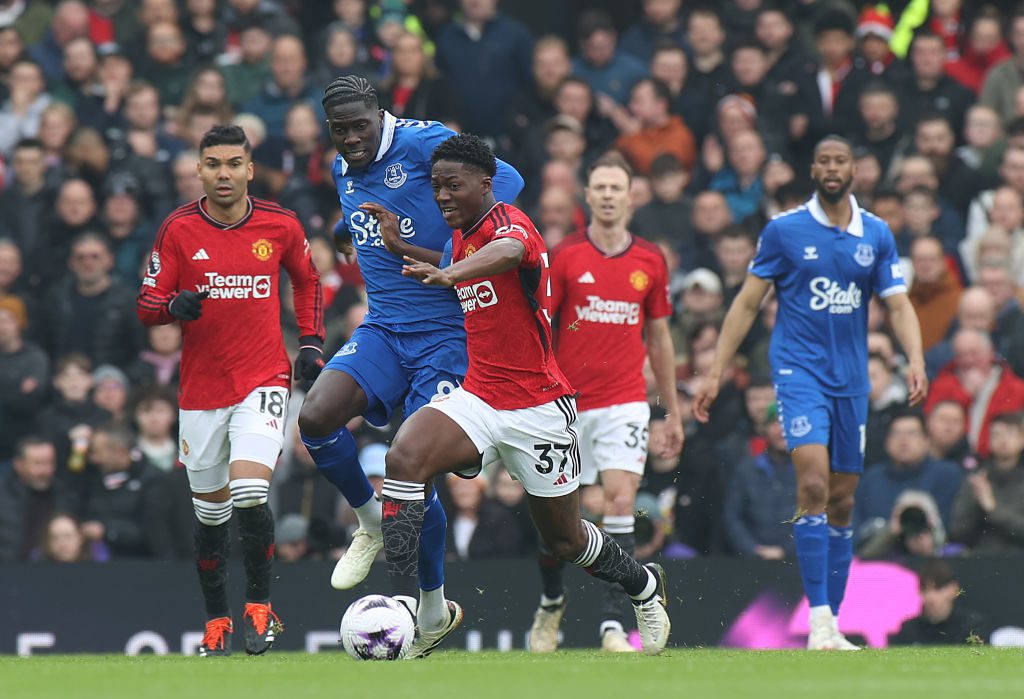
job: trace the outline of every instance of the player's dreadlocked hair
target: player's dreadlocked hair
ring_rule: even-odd
[[[354,75],[345,75],[337,78],[328,85],[324,92],[322,104],[325,109],[330,105],[361,101],[366,107],[375,108],[379,105],[376,91],[370,82],[362,77]]]
[[[464,163],[474,167],[491,177],[495,176],[497,167],[495,157],[490,147],[480,138],[471,134],[459,134],[449,138],[436,147],[432,153],[431,160],[432,165],[442,160]]]

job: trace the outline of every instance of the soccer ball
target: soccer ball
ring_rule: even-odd
[[[393,598],[381,595],[368,595],[357,600],[350,605],[343,616],[340,627],[341,642],[347,653],[357,660],[395,660],[403,658],[411,646],[415,631],[413,619],[407,608]]]

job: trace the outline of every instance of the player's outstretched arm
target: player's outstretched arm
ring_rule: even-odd
[[[525,245],[517,239],[503,237],[489,242],[471,257],[459,261],[442,270],[431,264],[407,256],[403,268],[403,275],[415,278],[428,285],[439,286],[452,286],[456,283],[498,274],[514,268],[519,265],[526,251]]]
[[[694,404],[694,414],[700,422],[707,422],[709,418],[709,409],[717,396],[722,375],[734,356],[740,344],[748,333],[760,310],[761,305],[771,286],[771,282],[749,273],[742,287],[726,314],[717,344],[715,357],[708,375],[698,389]]]
[[[891,326],[908,359],[908,368],[906,377],[909,390],[908,403],[915,406],[926,398],[928,389],[928,382],[923,355],[923,345],[918,317],[906,293],[894,293],[884,299],[889,312]]]
[[[397,215],[376,202],[364,202],[359,208],[374,216],[378,222],[381,235],[386,250],[393,255],[400,258],[410,257],[420,261],[426,262],[436,267],[440,264],[442,252],[409,244],[400,235],[399,221]]]
[[[671,458],[679,454],[683,446],[684,434],[676,390],[675,363],[675,352],[667,318],[653,318],[645,321],[645,330],[647,349],[659,394],[661,404],[666,410],[666,436],[660,456],[664,458]]]

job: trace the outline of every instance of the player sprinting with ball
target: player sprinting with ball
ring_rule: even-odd
[[[794,524],[796,553],[810,610],[809,650],[858,650],[839,631],[837,618],[846,587],[852,555],[852,514],[856,487],[863,467],[869,386],[867,367],[867,316],[869,300],[874,293],[885,301],[891,325],[909,360],[907,377],[910,405],[921,402],[927,393],[920,327],[908,297],[891,230],[882,220],[860,208],[849,191],[855,170],[851,144],[839,136],[828,136],[816,145],[811,170],[817,193],[804,205],[778,215],[762,231],[750,272],[725,318],[711,370],[695,398],[695,416],[705,423],[722,375],[757,316],[763,300],[774,283],[779,310],[769,349],[780,422],[797,475],[797,512]]]
[[[230,654],[233,625],[225,587],[230,541],[229,519],[238,516],[246,578],[244,620],[246,653],[258,655],[268,650],[283,627],[270,605],[270,580],[274,549],[274,519],[267,502],[270,482],[282,447],[292,373],[280,326],[280,269],[285,269],[292,284],[301,345],[295,368],[295,378],[314,378],[322,365],[323,319],[321,288],[303,229],[295,214],[270,202],[247,196],[254,171],[250,145],[240,127],[219,125],[201,138],[198,171],[206,196],[171,212],[159,231],[137,303],[139,317],[145,325],[182,323],[179,454],[189,479],[197,523],[195,537],[197,567],[208,619],[199,652],[203,656]]]
[[[393,593],[416,616],[417,559],[424,512],[425,484],[438,475],[451,472],[478,473],[484,456],[500,459],[527,492],[531,515],[549,552],[581,566],[596,577],[620,585],[632,599],[645,651],[654,654],[664,649],[670,631],[663,570],[654,563],[643,567],[600,529],[580,518],[578,488],[580,469],[574,391],[555,361],[548,317],[548,262],[543,240],[528,217],[515,207],[496,201],[491,187],[497,164],[491,150],[476,136],[460,135],[444,141],[432,154],[431,185],[443,218],[453,230],[452,264],[444,269],[409,257],[402,273],[429,286],[454,287],[465,315],[469,366],[463,385],[412,415],[400,429],[387,455],[387,472],[382,491],[384,546]],[[418,619],[417,635],[426,655],[457,627],[463,615],[460,606],[449,600],[449,617],[441,624],[429,625]],[[381,225],[396,225],[395,218],[385,215]]]

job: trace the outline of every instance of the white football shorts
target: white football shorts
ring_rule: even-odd
[[[487,454],[485,460],[493,461],[495,452],[513,478],[521,483],[528,494],[538,497],[558,497],[572,493],[578,488],[580,472],[579,447],[575,426],[576,417],[575,398],[564,396],[543,405],[513,410],[498,410],[459,386],[446,395],[437,397],[425,406],[440,411],[455,421],[472,441],[481,455]]]
[[[582,464],[581,485],[592,485],[598,482],[600,473],[607,470],[620,470],[643,475],[648,454],[650,405],[641,401],[603,407],[579,412],[577,430],[579,435]]]
[[[186,468],[192,491],[198,493],[214,492],[229,484],[229,464],[238,460],[252,461],[274,468],[282,450],[287,414],[289,393],[286,388],[274,386],[256,388],[242,401],[236,405],[210,410],[179,410],[179,458]]]

